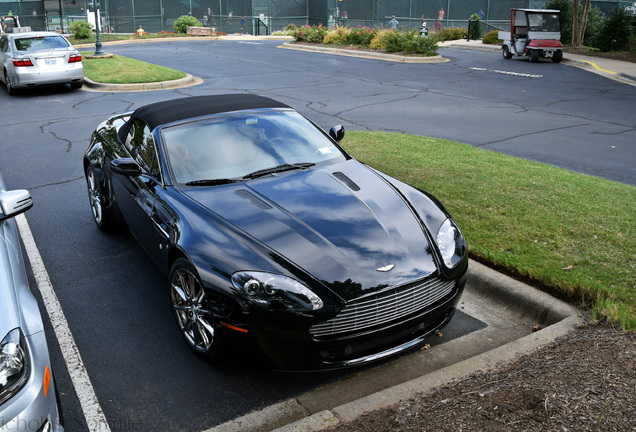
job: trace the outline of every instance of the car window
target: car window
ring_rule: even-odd
[[[157,151],[154,138],[148,126],[141,120],[136,120],[131,126],[125,141],[125,146],[131,155],[140,166],[144,172],[159,179],[160,174]]]
[[[310,122],[298,113],[287,111],[236,114],[198,121],[162,129],[161,135],[173,175],[178,183],[200,180],[240,178],[255,171],[287,164],[312,163],[316,164],[338,159],[344,159],[344,155],[332,141]]]
[[[0,40],[0,51],[2,52],[6,52],[8,48],[7,38],[5,37],[1,37]]]
[[[17,38],[13,40],[18,51],[28,52],[55,49],[64,49],[69,47],[68,42],[63,38],[59,36],[42,36],[36,37]]]

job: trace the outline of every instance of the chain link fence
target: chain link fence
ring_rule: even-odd
[[[275,31],[282,30],[289,24],[302,25],[387,27],[393,15],[398,22],[398,28],[416,29],[425,21],[429,28],[458,27],[467,28],[471,15],[476,14],[481,18],[483,32],[503,28],[508,25],[510,8],[543,8],[548,0],[208,0],[98,0],[102,32],[125,33],[135,33],[140,27],[151,33],[174,31],[172,26],[177,17],[190,14],[202,22],[205,13],[208,19],[208,25],[223,33],[270,34]],[[14,14],[19,15],[22,26],[30,26],[35,30],[66,30],[74,20],[86,20],[94,22],[95,4],[89,0],[56,0],[8,1],[0,0],[0,15]],[[616,6],[631,7],[634,1],[606,0],[602,1],[592,1],[592,5],[606,15]]]

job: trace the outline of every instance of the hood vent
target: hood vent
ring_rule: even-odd
[[[334,172],[333,175],[335,177],[343,183],[352,190],[356,192],[360,190],[360,188],[356,183],[343,173],[341,172]]]
[[[247,190],[238,190],[234,193],[240,197],[250,202],[250,203],[263,210],[269,210],[273,207]]]

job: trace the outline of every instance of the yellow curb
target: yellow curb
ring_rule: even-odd
[[[608,73],[614,75],[616,75],[616,72],[604,69],[600,67],[596,64],[590,61],[582,60],[580,60],[581,62],[589,64],[595,68],[596,70]]]

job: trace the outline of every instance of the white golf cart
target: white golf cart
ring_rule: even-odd
[[[528,56],[531,62],[537,62],[540,58],[549,58],[556,63],[562,61],[562,48],[559,18],[560,10],[522,9],[511,9],[511,19],[510,32],[498,31],[498,37],[503,40],[502,51],[504,59],[510,59],[513,55],[522,56]]]

